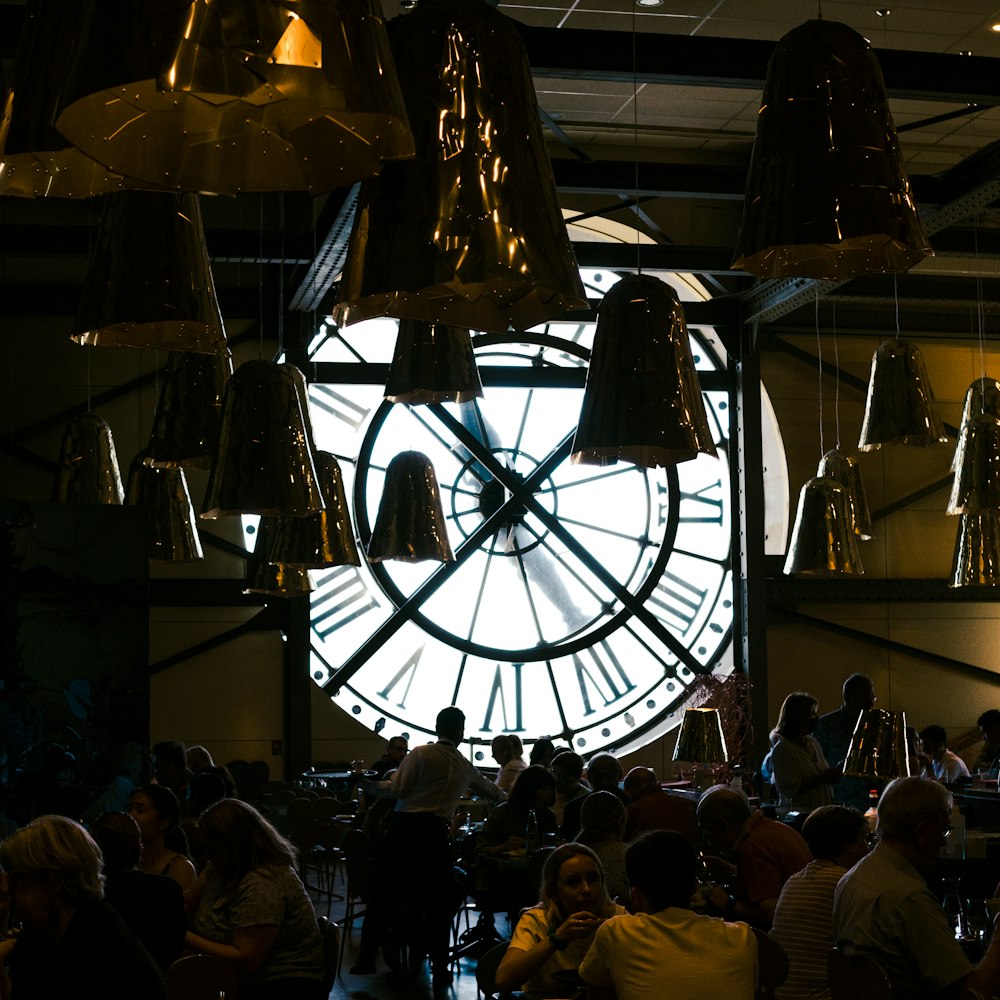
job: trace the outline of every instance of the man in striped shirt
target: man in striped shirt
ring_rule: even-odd
[[[784,948],[789,960],[789,972],[783,986],[776,991],[777,1000],[829,1000],[831,995],[827,977],[827,954],[834,945],[832,922],[834,892],[840,877],[867,853],[866,824],[861,813],[844,806],[828,805],[815,809],[806,819],[802,831],[814,858],[802,871],[791,876],[785,884],[778,901],[770,934]]]

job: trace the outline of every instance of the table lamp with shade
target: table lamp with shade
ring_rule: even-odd
[[[692,783],[696,790],[700,790],[699,778],[707,771],[714,781],[715,769],[711,766],[728,763],[729,757],[718,708],[700,707],[686,709],[681,725],[672,760],[690,762],[695,765],[692,777]],[[698,765],[707,765],[706,769],[699,774]]]

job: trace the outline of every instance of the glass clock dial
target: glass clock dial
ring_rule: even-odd
[[[484,746],[498,733],[515,732],[526,742],[545,734],[569,739],[581,753],[638,745],[664,730],[683,707],[697,674],[731,667],[732,597],[728,393],[724,387],[704,392],[719,459],[704,456],[671,469],[573,465],[569,459],[593,331],[592,325],[549,324],[546,331],[473,337],[486,397],[471,403],[411,407],[385,403],[381,384],[316,383],[310,387],[316,445],[341,455],[362,546],[370,537],[389,462],[400,450],[415,449],[429,455],[435,467],[456,560],[452,563],[385,563],[317,572],[312,614],[314,646],[313,676],[344,709],[375,730],[429,734],[439,708],[456,703],[467,715],[467,737]],[[344,361],[335,370],[347,372],[354,354],[370,358],[383,336],[391,353],[394,323],[362,333],[361,325],[332,333],[319,356]],[[693,337],[701,370],[723,368],[712,346]],[[488,759],[488,748],[479,745],[475,757]]]

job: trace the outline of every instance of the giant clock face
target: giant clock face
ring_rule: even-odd
[[[347,713],[385,735],[431,733],[438,709],[453,703],[464,709],[475,758],[489,759],[488,744],[497,733],[516,733],[527,743],[543,734],[568,739],[581,754],[640,745],[666,729],[683,709],[699,673],[731,670],[732,599],[728,382],[717,344],[691,334],[719,458],[705,456],[669,469],[574,465],[569,459],[593,333],[593,325],[551,324],[527,333],[473,336],[486,396],[472,403],[412,407],[387,403],[366,362],[386,362],[391,356],[396,324],[383,320],[327,332],[314,356],[318,375],[339,378],[310,385],[316,446],[340,456],[361,544],[368,542],[391,458],[410,448],[427,454],[435,465],[455,563],[388,563],[317,571],[312,605],[313,677]],[[606,288],[614,275],[590,272],[589,279]]]

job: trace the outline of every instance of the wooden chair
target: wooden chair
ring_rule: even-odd
[[[475,970],[478,993],[482,994],[486,1000],[491,1000],[496,997],[498,993],[495,981],[496,972],[507,950],[509,942],[503,941],[490,948],[479,957]]]
[[[785,982],[789,968],[788,959],[783,947],[767,933],[757,928],[751,928],[757,940],[758,960],[758,984],[755,996],[760,1000],[773,1000],[776,990]]]
[[[168,1000],[235,1000],[238,986],[238,976],[234,967],[222,959],[213,956],[198,954],[180,958],[172,963],[166,976],[166,988]]]
[[[892,991],[890,982],[885,972],[873,958],[865,956],[847,956],[837,947],[828,952],[827,966],[829,983],[833,1000],[892,1000]]]

